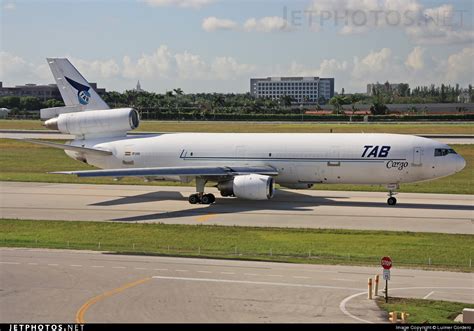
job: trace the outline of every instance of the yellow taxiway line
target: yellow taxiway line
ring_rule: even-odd
[[[121,287],[110,290],[92,298],[82,305],[80,309],[76,312],[76,323],[81,324],[85,323],[84,319],[84,315],[89,308],[96,303],[106,298],[119,293],[127,289],[131,288],[149,281],[153,278],[149,277],[132,282],[125,284]]]

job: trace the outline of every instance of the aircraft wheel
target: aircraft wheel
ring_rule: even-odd
[[[395,205],[397,202],[396,198],[392,197],[389,197],[387,201],[388,205]]]
[[[202,201],[201,199],[202,204],[212,204],[215,200],[215,198],[213,194],[205,194],[204,196],[203,194]]]
[[[197,194],[194,194],[190,195],[188,199],[189,203],[194,204],[196,204],[200,202],[199,199],[198,195]]]
[[[215,201],[216,200],[214,195],[212,194],[208,194],[211,199],[211,203],[214,203]]]

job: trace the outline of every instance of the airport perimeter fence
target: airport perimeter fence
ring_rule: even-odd
[[[238,246],[231,249],[221,250],[209,249],[203,246],[193,247],[185,247],[161,246],[156,242],[154,245],[149,243],[143,244],[138,242],[127,245],[98,242],[67,242],[31,240],[14,240],[4,239],[0,243],[4,247],[40,248],[63,249],[86,250],[100,251],[110,254],[118,254],[141,255],[205,258],[230,259],[302,263],[315,264],[332,264],[355,265],[380,266],[380,260],[381,256],[363,255],[356,255],[349,253],[333,255],[316,251],[309,250],[305,252],[284,252],[280,250],[275,250],[271,247],[257,251],[241,250]],[[472,258],[455,261],[449,261],[428,257],[423,259],[397,258],[394,259],[394,265],[404,267],[418,267],[438,269],[453,269],[470,272],[472,271]]]
[[[257,113],[253,114],[237,113],[196,114],[194,113],[157,112],[144,109],[139,111],[142,120],[173,121],[253,121],[270,122],[274,121],[283,122],[389,122],[449,122],[453,121],[460,122],[465,122],[474,121],[474,113],[469,113],[456,114],[406,115],[344,115],[324,114],[320,115],[316,114],[293,114]],[[40,119],[40,112],[34,112],[8,115],[7,120],[35,120]]]
[[[437,121],[441,122],[448,121],[474,121],[474,114],[470,113],[466,114],[442,114],[420,115],[366,115],[324,114],[320,115],[316,114],[289,114],[259,113],[252,114],[238,113],[213,113],[203,114],[189,113],[159,112],[144,110],[139,110],[141,119],[146,120],[165,120],[202,121],[283,121],[296,122],[300,121],[307,122],[397,122],[410,122],[415,121],[426,122]]]

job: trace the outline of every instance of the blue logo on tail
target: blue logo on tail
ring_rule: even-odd
[[[69,84],[75,88],[78,92],[77,94],[79,103],[83,105],[87,105],[89,102],[91,96],[89,92],[90,87],[86,86],[83,85],[74,81],[67,77],[65,77]]]

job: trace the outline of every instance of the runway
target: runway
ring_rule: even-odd
[[[251,201],[232,198],[222,198],[214,187],[206,190],[216,195],[216,203],[212,205],[190,205],[186,199],[195,189],[191,187],[67,184],[41,183],[0,182],[0,217],[7,218],[49,220],[101,221],[120,222],[158,222],[170,224],[207,224],[272,227],[356,229],[376,230],[473,234],[474,195],[455,195],[402,193],[396,196],[399,202],[396,206],[387,206],[385,192],[345,192],[308,190],[300,191],[292,190],[278,191],[274,199],[266,201]]]
[[[381,272],[382,268],[308,265],[239,261],[117,255],[98,252],[55,250],[0,248],[0,319],[0,323],[53,322],[94,322],[105,323],[136,322],[140,323],[157,322],[231,323],[236,322],[299,322],[354,323],[387,322],[387,316],[377,308],[375,302],[367,299],[367,279]],[[447,272],[398,269],[393,267],[391,275],[389,296],[438,299],[474,303],[474,290],[472,274]]]

